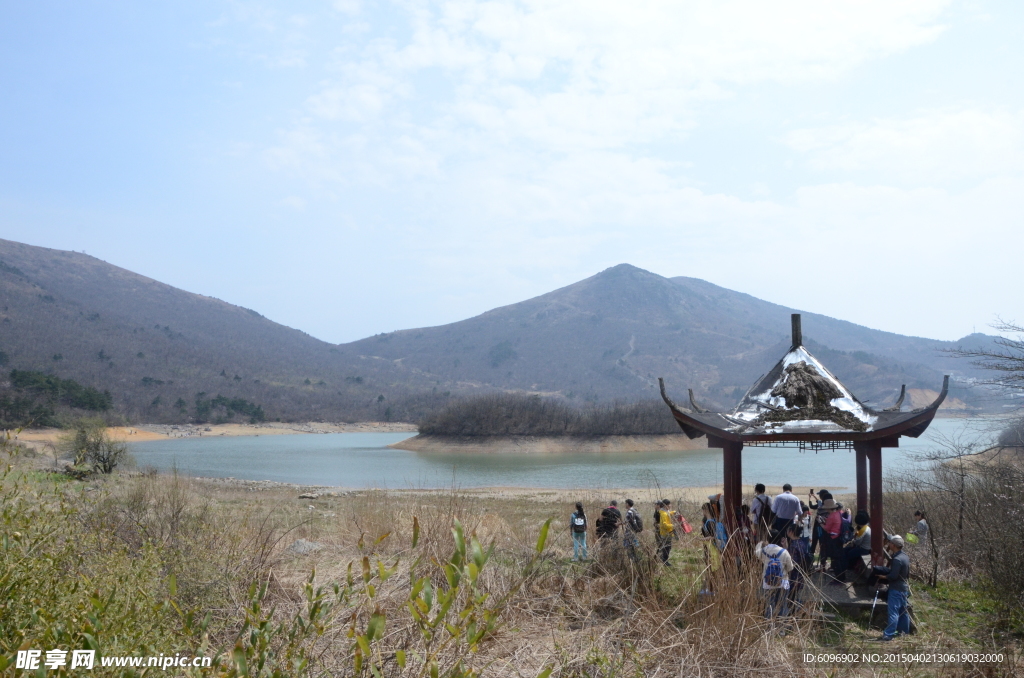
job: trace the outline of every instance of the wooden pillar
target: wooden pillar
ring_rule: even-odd
[[[867,451],[871,445],[859,442],[854,444],[856,459],[856,480],[857,502],[857,511],[868,511],[868,488],[867,465]]]
[[[870,483],[870,515],[872,564],[884,564],[883,546],[884,540],[883,515],[882,459],[881,448],[878,443],[866,443],[866,455],[870,465],[869,477]]]
[[[725,514],[722,518],[731,533],[737,526],[736,511],[742,502],[742,442],[724,441],[723,448],[723,467],[724,495],[723,499]]]

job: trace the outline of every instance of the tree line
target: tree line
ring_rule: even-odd
[[[636,402],[578,408],[556,399],[534,395],[511,393],[500,393],[456,400],[419,421],[420,434],[459,436],[594,436],[617,435],[650,435],[679,433],[679,428],[666,405],[659,400],[645,400]]]

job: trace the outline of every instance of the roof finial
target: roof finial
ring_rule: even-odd
[[[802,339],[801,318],[800,314],[795,313],[791,315],[792,331],[792,348],[797,348],[802,346]]]

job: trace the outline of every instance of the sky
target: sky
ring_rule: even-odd
[[[172,285],[244,306],[330,342],[344,342],[391,330],[449,323],[550,291],[626,262],[662,275],[696,277],[770,301],[904,334],[951,340],[988,327],[998,319],[1024,321],[1019,271],[1024,229],[1024,3],[938,0],[619,2],[569,0],[256,2],[0,2],[0,238],[88,254]]]

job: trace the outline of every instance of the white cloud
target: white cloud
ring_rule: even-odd
[[[903,118],[884,118],[794,131],[785,136],[786,143],[796,150],[806,154],[811,165],[817,169],[857,171],[870,171],[875,177],[921,182],[992,176],[1024,169],[1024,112],[1001,109],[960,108],[927,111]]]
[[[306,111],[321,122],[364,122],[380,132],[386,144],[388,123],[414,124],[423,137],[435,137],[446,145],[434,153],[479,155],[525,145],[538,152],[574,153],[655,143],[688,133],[695,126],[695,111],[701,104],[732,96],[735,88],[759,82],[793,83],[831,80],[861,64],[934,40],[944,28],[937,22],[948,0],[826,3],[803,0],[780,3],[735,0],[728,2],[617,2],[572,0],[532,2],[454,0],[446,3],[410,3],[405,26],[377,25],[365,43],[343,42],[337,46],[333,75],[308,97]]]

